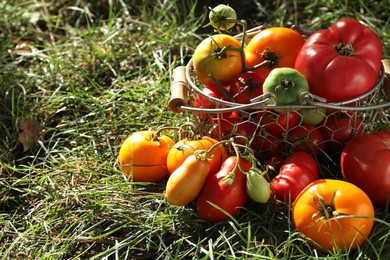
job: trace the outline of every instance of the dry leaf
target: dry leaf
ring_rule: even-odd
[[[23,146],[23,152],[25,152],[30,149],[37,145],[39,140],[41,140],[43,136],[42,133],[42,128],[39,123],[33,120],[27,119],[25,117],[21,117],[16,120],[16,125],[19,131],[18,139]]]

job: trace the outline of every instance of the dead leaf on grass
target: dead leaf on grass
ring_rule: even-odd
[[[25,152],[32,148],[38,144],[38,141],[42,140],[43,134],[42,128],[40,124],[36,121],[35,120],[27,119],[25,117],[21,117],[17,119],[16,124],[17,128],[19,131],[18,140],[23,146],[23,152]]]

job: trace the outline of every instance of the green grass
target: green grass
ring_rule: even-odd
[[[4,259],[176,259],[184,258],[205,259],[245,258],[284,259],[378,259],[390,254],[389,208],[377,209],[375,227],[367,243],[353,252],[321,254],[312,250],[294,229],[288,210],[278,210],[269,205],[260,205],[250,201],[234,221],[212,225],[198,219],[193,204],[185,207],[175,207],[168,204],[163,197],[164,184],[133,183],[126,180],[117,163],[118,152],[123,139],[135,131],[162,126],[177,126],[192,118],[190,114],[174,114],[167,109],[172,68],[187,62],[198,42],[211,32],[211,28],[201,28],[206,22],[202,7],[195,8],[193,1],[82,1],[16,1],[6,0],[0,2],[0,238],[0,256]],[[390,21],[388,17],[390,5],[384,1],[318,1],[277,1],[273,4],[246,1],[241,5],[232,5],[242,17],[247,14],[249,25],[288,26],[295,23],[314,29],[325,28],[341,17],[350,16],[362,20],[378,33],[384,45],[384,57],[390,57]],[[39,122],[44,130],[44,138],[34,149],[24,152],[18,140],[17,119],[23,116]],[[379,115],[380,126],[388,124],[389,112],[384,110]]]

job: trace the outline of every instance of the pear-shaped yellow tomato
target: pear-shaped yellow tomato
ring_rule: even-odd
[[[193,154],[186,158],[182,165],[173,172],[170,176],[167,182],[165,195],[167,200],[170,204],[178,206],[182,206],[186,205],[195,199],[200,193],[203,187],[209,171],[210,169],[210,162],[206,159],[202,159],[197,157],[197,156]]]
[[[132,181],[141,182],[157,182],[162,180],[169,175],[168,170],[166,165],[168,152],[174,144],[174,141],[169,137],[165,135],[160,135],[156,136],[156,132],[149,130],[136,132],[129,136],[123,143],[119,152],[119,163],[123,172],[127,174]]]

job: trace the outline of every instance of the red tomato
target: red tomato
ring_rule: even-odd
[[[237,103],[246,104],[251,103],[250,100],[254,98],[263,94],[262,85],[265,79],[261,74],[254,72],[244,72],[238,79],[237,81],[230,86],[230,95],[234,98]]]
[[[123,172],[127,174],[132,181],[141,182],[157,182],[162,180],[169,176],[167,165],[167,157],[170,150],[174,143],[172,139],[165,135],[156,136],[156,131],[151,131],[148,130],[136,132],[129,136],[123,143],[119,152],[119,163]]]
[[[229,216],[219,209],[217,208],[218,207],[224,210],[233,217],[237,215],[242,207],[244,206],[247,200],[246,185],[246,174],[242,173],[241,170],[248,171],[253,165],[241,158],[239,159],[235,156],[229,156],[223,163],[220,170],[217,174],[210,176],[207,180],[197,200],[197,212],[199,217],[209,222],[220,222],[229,220]],[[241,166],[237,167],[234,173],[234,176],[231,175],[237,163]],[[212,204],[216,204],[215,208]]]
[[[280,169],[279,174],[272,180],[271,184],[273,188],[273,192],[276,199],[287,202],[293,202],[301,191],[309,184],[319,178],[319,172],[317,164],[315,160],[309,153],[305,152],[295,152],[287,157]]]
[[[381,71],[382,47],[381,41],[375,32],[363,25],[355,19],[349,18],[344,18],[334,23],[329,29],[320,30],[311,35],[307,40],[296,58],[295,67],[298,70],[307,78],[310,86],[310,92],[324,98],[329,102],[336,102],[345,101],[359,96],[370,90],[375,84]]]
[[[319,129],[312,125],[302,124],[288,132],[288,140],[292,145],[292,151],[305,151],[311,153],[319,154],[325,148],[324,138],[322,134]]]
[[[219,82],[221,86],[228,86],[236,80],[243,71],[243,64],[241,50],[240,52],[241,42],[229,35],[223,34],[217,34],[209,37],[202,41],[196,48],[193,55],[193,65],[195,73],[200,82],[206,86],[213,89],[218,89],[216,84],[210,74]],[[235,51],[231,49],[235,47]]]
[[[268,111],[267,112],[258,114],[254,117],[254,121],[258,123],[261,127],[260,131],[264,131],[272,136],[280,138],[285,133],[290,129],[296,126],[299,119],[299,115],[296,111],[279,114]]]
[[[230,138],[239,136],[244,137],[245,137],[249,142],[252,137],[254,133],[253,125],[248,121],[240,122],[234,122],[237,120],[228,121],[230,120],[220,120],[220,122],[214,126],[211,132],[211,136],[214,138],[218,139],[218,136],[219,137],[224,140],[230,139]],[[237,143],[245,145],[246,143],[245,139],[238,138],[234,141]]]
[[[193,107],[198,108],[215,109],[217,106],[216,102],[215,102],[211,100],[207,97],[201,94],[197,94],[193,102]],[[202,119],[206,121],[211,122],[212,118],[216,118],[216,114],[210,113],[201,112],[196,114]],[[219,99],[223,96],[217,92],[213,91],[206,87],[202,89],[202,92],[208,96],[214,97]]]
[[[303,37],[297,32],[289,28],[277,27],[272,28],[268,28],[261,31],[250,40],[245,49],[246,67],[252,67],[266,60],[270,62],[267,66],[263,66],[255,70],[266,78],[273,68],[287,67],[294,68],[295,59],[304,43]]]
[[[319,128],[326,142],[325,147],[326,151],[330,153],[335,153],[340,152],[346,143],[354,137],[362,134],[364,130],[364,127],[361,120],[356,113],[344,112],[334,112],[328,116],[323,126]]]
[[[385,207],[390,201],[390,130],[386,129],[375,133],[366,134],[356,137],[347,143],[341,154],[341,168],[343,176],[345,180],[354,184],[361,188],[371,199],[375,205]]]
[[[368,196],[360,189],[356,186],[350,183],[341,180],[321,179],[311,183],[299,194],[294,203],[292,209],[292,218],[297,231],[303,234],[310,239],[309,243],[322,252],[348,252],[360,245],[368,238],[372,230],[374,222],[374,207]]]

